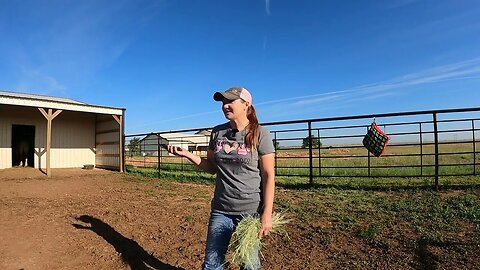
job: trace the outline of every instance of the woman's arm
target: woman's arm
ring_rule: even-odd
[[[185,149],[178,147],[170,146],[169,144],[168,149],[168,151],[173,154],[182,157],[184,157],[188,159],[198,167],[206,172],[211,174],[215,174],[217,172],[216,165],[214,159],[214,155],[213,151],[209,149],[207,152],[207,158],[203,158],[196,155],[190,152]]]
[[[271,154],[262,155],[260,158],[260,167],[262,179],[263,191],[263,211],[261,215],[261,229],[259,233],[259,237],[266,236],[271,231],[272,227],[272,217],[274,196],[275,180],[274,159],[275,153],[269,153]]]

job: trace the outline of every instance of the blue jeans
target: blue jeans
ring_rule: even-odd
[[[205,255],[205,259],[201,270],[222,270],[225,263],[225,257],[231,237],[238,223],[242,219],[242,215],[232,215],[224,214],[212,211],[209,222]],[[246,267],[241,265],[241,269],[246,270],[255,270],[260,269],[260,261],[258,255],[259,250],[257,248],[254,255],[257,259],[258,265]]]

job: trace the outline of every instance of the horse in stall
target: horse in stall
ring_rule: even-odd
[[[22,140],[18,143],[17,148],[17,154],[20,160],[19,166],[27,167],[28,165],[28,157],[30,150],[30,145],[26,140]]]

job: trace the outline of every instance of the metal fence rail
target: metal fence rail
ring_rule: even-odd
[[[480,115],[480,108],[465,108],[459,109],[421,111],[351,116],[264,123],[270,130],[276,151],[275,160],[276,176],[307,177],[311,185],[318,177],[433,177],[437,188],[440,176],[457,176],[478,175],[478,139]],[[208,128],[126,135],[125,139],[126,145],[126,164],[132,166],[155,168],[159,174],[161,170],[171,170],[194,171],[198,169],[184,159],[169,155],[160,145],[173,144],[195,152],[201,156],[206,156],[209,137],[207,132]],[[379,126],[388,134],[391,139],[385,154],[380,157],[375,157],[364,148],[361,142],[374,118]]]

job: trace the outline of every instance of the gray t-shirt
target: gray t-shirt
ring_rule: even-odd
[[[209,149],[213,150],[217,169],[215,193],[212,202],[212,211],[217,211],[226,214],[231,214],[235,215],[259,213],[262,207],[261,184],[261,175],[259,165],[259,156],[275,152],[271,136],[268,130],[265,127],[259,126],[259,144],[256,150],[253,150],[245,144],[246,134],[246,130],[242,131],[232,130],[230,123],[226,123],[213,128],[209,145]]]

